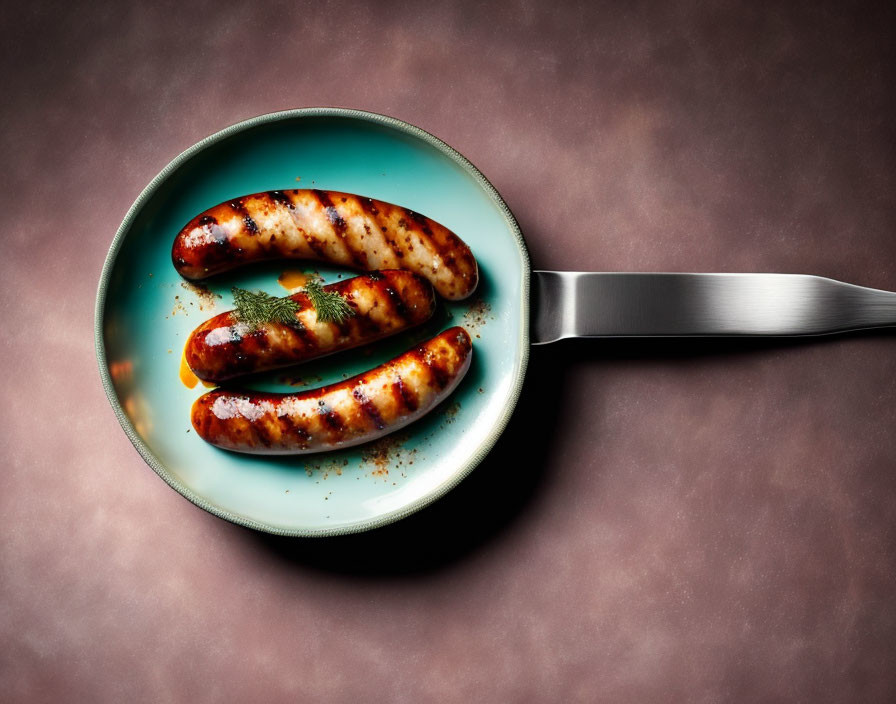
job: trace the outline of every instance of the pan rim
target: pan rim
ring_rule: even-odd
[[[530,266],[527,248],[517,221],[495,188],[466,157],[427,131],[397,118],[362,110],[334,107],[308,107],[267,113],[238,122],[206,137],[176,156],[145,187],[128,210],[113,239],[102,268],[95,304],[94,343],[100,375],[107,398],[124,432],[147,464],[172,488],[196,506],[229,522],[266,533],[294,537],[326,537],[367,531],[401,520],[438,500],[454,488],[480,464],[505,429],[517,404],[524,380],[529,358],[529,308]],[[137,432],[121,406],[109,372],[103,331],[107,293],[114,265],[125,238],[138,215],[165,181],[192,158],[212,146],[241,132],[271,123],[309,117],[351,118],[392,128],[422,140],[456,163],[476,181],[496,204],[514,236],[520,256],[521,275],[519,296],[520,328],[518,343],[519,363],[513,374],[512,385],[505,407],[488,434],[452,475],[419,498],[403,507],[371,519],[342,524],[321,529],[285,528],[265,523],[222,508],[208,501],[180,481],[159,459]]]

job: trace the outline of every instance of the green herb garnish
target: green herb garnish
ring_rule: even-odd
[[[325,291],[318,279],[310,279],[303,288],[317,313],[317,320],[321,322],[330,322],[341,323],[346,318],[354,315],[354,311],[345,300],[337,293]]]
[[[260,291],[253,292],[237,287],[232,287],[236,316],[239,320],[255,329],[265,323],[272,322],[293,325],[300,324],[295,316],[301,309],[300,305],[288,297],[279,298]]]

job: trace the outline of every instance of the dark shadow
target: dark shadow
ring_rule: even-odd
[[[546,410],[562,408],[565,390],[563,378],[555,372],[563,366],[564,352],[554,345],[532,350],[527,379],[512,419],[486,459],[450,493],[425,509],[396,523],[365,533],[327,538],[304,539],[249,532],[250,536],[283,560],[334,572],[375,578],[413,576],[445,568],[480,548],[525,515],[525,510],[546,480],[543,471],[561,413]]]
[[[661,361],[665,362],[700,363],[708,358],[723,358],[738,357],[800,349],[811,346],[841,344],[846,340],[888,338],[896,337],[896,328],[879,328],[826,335],[790,337],[737,337],[643,338],[569,339],[545,345],[556,349],[566,364],[595,360],[636,363]]]
[[[565,404],[564,399],[569,391],[564,369],[590,363],[637,364],[647,363],[702,364],[709,359],[772,353],[814,345],[834,344],[848,339],[893,337],[896,333],[892,328],[825,336],[790,338],[690,338],[571,340],[532,348],[526,382],[513,417],[490,454],[460,485],[440,500],[416,514],[388,526],[361,534],[313,539],[289,538],[248,531],[247,535],[284,561],[340,574],[371,578],[410,578],[447,568],[481,548],[525,516],[527,508],[550,479],[543,471]]]

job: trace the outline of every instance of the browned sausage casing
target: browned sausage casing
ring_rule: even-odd
[[[185,347],[185,359],[198,378],[216,383],[245,374],[280,368],[371,342],[423,323],[431,317],[435,308],[435,296],[431,285],[424,279],[407,271],[384,271],[356,277],[325,286],[324,291],[336,293],[343,297],[355,313],[340,323],[319,321],[315,310],[304,291],[289,296],[301,306],[296,324],[266,323],[254,329],[236,319],[233,311],[221,314],[205,322],[193,331]]]
[[[453,327],[424,343],[372,370],[335,384],[299,393],[285,394],[243,392],[218,389],[201,396],[192,407],[192,423],[200,437],[212,444],[228,450],[261,454],[292,454],[317,452],[347,447],[372,440],[394,431],[421,417],[449,395],[461,380],[470,366],[472,347],[470,337],[462,327]]]
[[[463,299],[472,293],[478,282],[477,263],[468,246],[454,233],[438,223],[411,210],[384,202],[341,192],[297,189],[253,194],[220,204],[196,216],[177,234],[172,251],[173,266],[186,278],[197,280],[252,262],[281,258],[308,259],[328,262],[362,270],[403,269],[417,273],[429,280],[441,296],[450,300]]]

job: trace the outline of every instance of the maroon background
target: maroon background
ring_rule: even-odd
[[[896,694],[896,336],[886,333],[801,343],[568,343],[534,350],[526,389],[509,429],[485,463],[448,498],[400,524],[359,537],[311,541],[268,538],[206,515],[171,490],[145,465],[120,429],[99,385],[92,339],[95,288],[116,225],[145,184],[178,152],[229,123],[277,109],[317,105],[351,106],[397,116],[438,135],[476,163],[504,196],[525,230],[534,267],[550,269],[809,272],[896,291],[896,141],[894,137],[894,13],[818,2],[761,7],[754,3],[568,3],[554,2],[446,2],[424,9],[413,3],[141,3],[131,8],[25,2],[2,12],[2,296],[4,381],[0,395],[0,699],[71,701],[545,701],[892,700]]]

